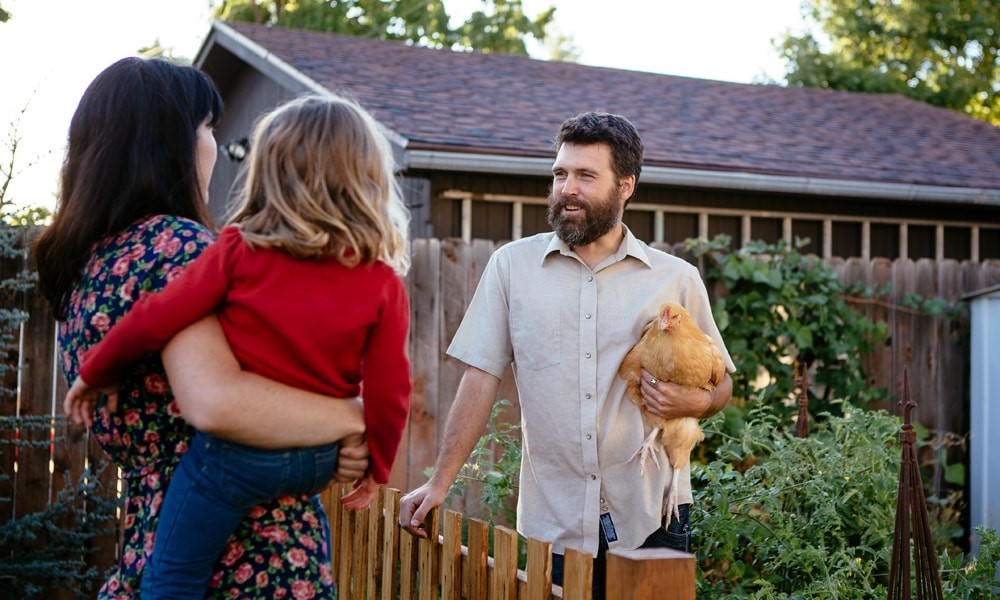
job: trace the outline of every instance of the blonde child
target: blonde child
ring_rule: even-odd
[[[391,148],[371,116],[355,102],[339,97],[306,96],[286,103],[262,118],[255,128],[242,202],[217,240],[160,292],[142,299],[86,355],[79,375],[64,400],[68,415],[91,412],[100,392],[113,391],[123,369],[145,355],[160,351],[175,333],[214,310],[243,369],[307,390],[338,397],[363,396],[371,465],[367,476],[344,502],[350,508],[365,507],[388,478],[408,415],[411,384],[406,350],[409,310],[402,274],[408,269],[407,216],[395,179]],[[338,443],[318,447],[274,449],[253,448],[198,432],[184,455],[166,495],[142,589],[143,599],[204,597],[214,565],[232,531],[249,510],[263,501],[295,493],[316,493],[326,485],[336,470]]]

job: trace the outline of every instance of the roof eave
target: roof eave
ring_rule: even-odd
[[[211,50],[212,46],[217,45],[231,52],[242,60],[292,93],[299,94],[308,92],[324,96],[330,96],[334,93],[327,87],[306,75],[265,48],[237,31],[222,21],[216,20],[213,24],[208,40],[204,43],[197,56],[195,66],[201,68]],[[399,149],[406,148],[407,140],[396,131],[384,127],[384,132],[393,144]]]
[[[792,194],[901,200],[931,201],[1000,206],[1000,190],[992,189],[891,183],[758,174],[752,173],[650,166],[644,166],[640,183],[648,184]],[[552,158],[547,158],[410,149],[406,151],[405,168],[438,171],[476,172],[511,175],[551,177]]]

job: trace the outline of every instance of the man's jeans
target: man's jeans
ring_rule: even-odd
[[[685,552],[690,552],[690,529],[689,524],[690,504],[683,504],[678,507],[680,520],[672,518],[668,528],[662,526],[648,536],[640,548],[669,548]],[[605,599],[606,573],[606,559],[608,544],[603,528],[599,526],[599,548],[593,564],[593,600],[601,600]],[[553,553],[552,582],[557,585],[562,585],[564,570],[564,555]]]
[[[336,473],[339,448],[338,442],[315,447],[290,449],[259,449],[223,440],[198,431],[176,470],[164,499],[156,532],[154,549],[143,578],[141,597],[145,600],[168,598],[203,599],[208,587],[215,563],[220,556],[230,535],[253,507],[285,495],[314,494],[322,490]]]

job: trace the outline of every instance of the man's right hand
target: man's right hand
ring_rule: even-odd
[[[424,525],[424,521],[430,511],[442,504],[445,498],[447,490],[437,490],[430,481],[403,496],[400,502],[400,508],[399,525],[414,536],[427,539],[429,535]]]

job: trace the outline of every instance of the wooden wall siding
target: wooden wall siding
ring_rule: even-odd
[[[224,53],[232,59],[224,66],[210,69],[209,73],[217,83],[225,96],[245,99],[225,106],[225,114],[215,134],[217,144],[225,144],[238,138],[252,138],[252,127],[258,116],[270,110],[291,97],[292,93],[282,87],[272,79],[249,67],[244,63],[235,59],[231,54]],[[234,162],[220,152],[209,187],[209,205],[213,216],[218,223],[223,223],[238,199],[240,181],[238,177],[239,173],[246,165],[246,161]],[[216,56],[220,61],[224,55],[220,53]]]
[[[887,321],[891,340],[865,359],[872,386],[885,386],[895,395],[901,394],[902,366],[909,365],[910,387],[918,404],[914,417],[935,433],[953,432],[962,437],[968,430],[968,372],[967,322],[956,327],[950,320],[931,317],[896,306],[912,291],[926,298],[957,300],[967,293],[1000,283],[1000,259],[978,263],[965,261],[835,259],[830,261],[845,284],[858,281],[877,290],[892,284],[888,300],[858,301],[853,304],[872,319]],[[413,267],[408,279],[412,310],[410,350],[414,380],[411,415],[389,486],[407,491],[425,481],[424,471],[437,457],[445,417],[451,405],[464,366],[444,355],[496,243],[482,240],[465,243],[460,240],[417,239],[413,244]],[[68,472],[74,481],[85,465],[104,462],[102,452],[82,428],[61,425],[52,429],[53,444],[33,449],[20,448],[16,456],[8,445],[3,446],[0,465],[14,480],[0,488],[0,494],[13,502],[0,504],[0,523],[41,509],[64,485],[60,472]],[[66,384],[56,368],[54,325],[44,301],[35,294],[4,298],[4,307],[26,306],[32,316],[21,331],[22,354],[5,358],[21,365],[20,392],[0,395],[0,415],[59,417]],[[93,544],[91,559],[101,572],[114,563],[116,538],[110,536]],[[474,489],[447,507],[473,517],[482,515]],[[508,371],[497,396],[516,402],[505,418],[507,422],[519,421],[513,378]],[[115,494],[117,473],[108,468],[102,476],[106,492]],[[0,431],[3,441],[31,435],[46,437],[46,432]],[[0,264],[6,274],[18,265]],[[883,408],[899,412],[892,401]],[[709,290],[713,296],[720,292],[717,285]],[[681,254],[680,244],[672,248]]]
[[[1000,213],[993,207],[908,204],[905,219],[899,218],[899,202],[882,202],[869,199],[812,197],[726,190],[703,190],[641,186],[623,219],[638,237],[649,242],[659,241],[674,242],[701,235],[729,234],[738,246],[752,239],[773,242],[783,238],[792,241],[795,236],[811,238],[810,251],[825,257],[949,258],[979,260],[1000,258]],[[504,241],[548,230],[543,209],[550,185],[549,179],[466,173],[420,173],[413,176],[430,178],[431,207],[427,236]],[[469,214],[463,215],[463,196],[468,202]],[[699,219],[709,217],[704,229]],[[517,200],[522,208],[509,206]],[[907,227],[914,232],[907,238]]]

